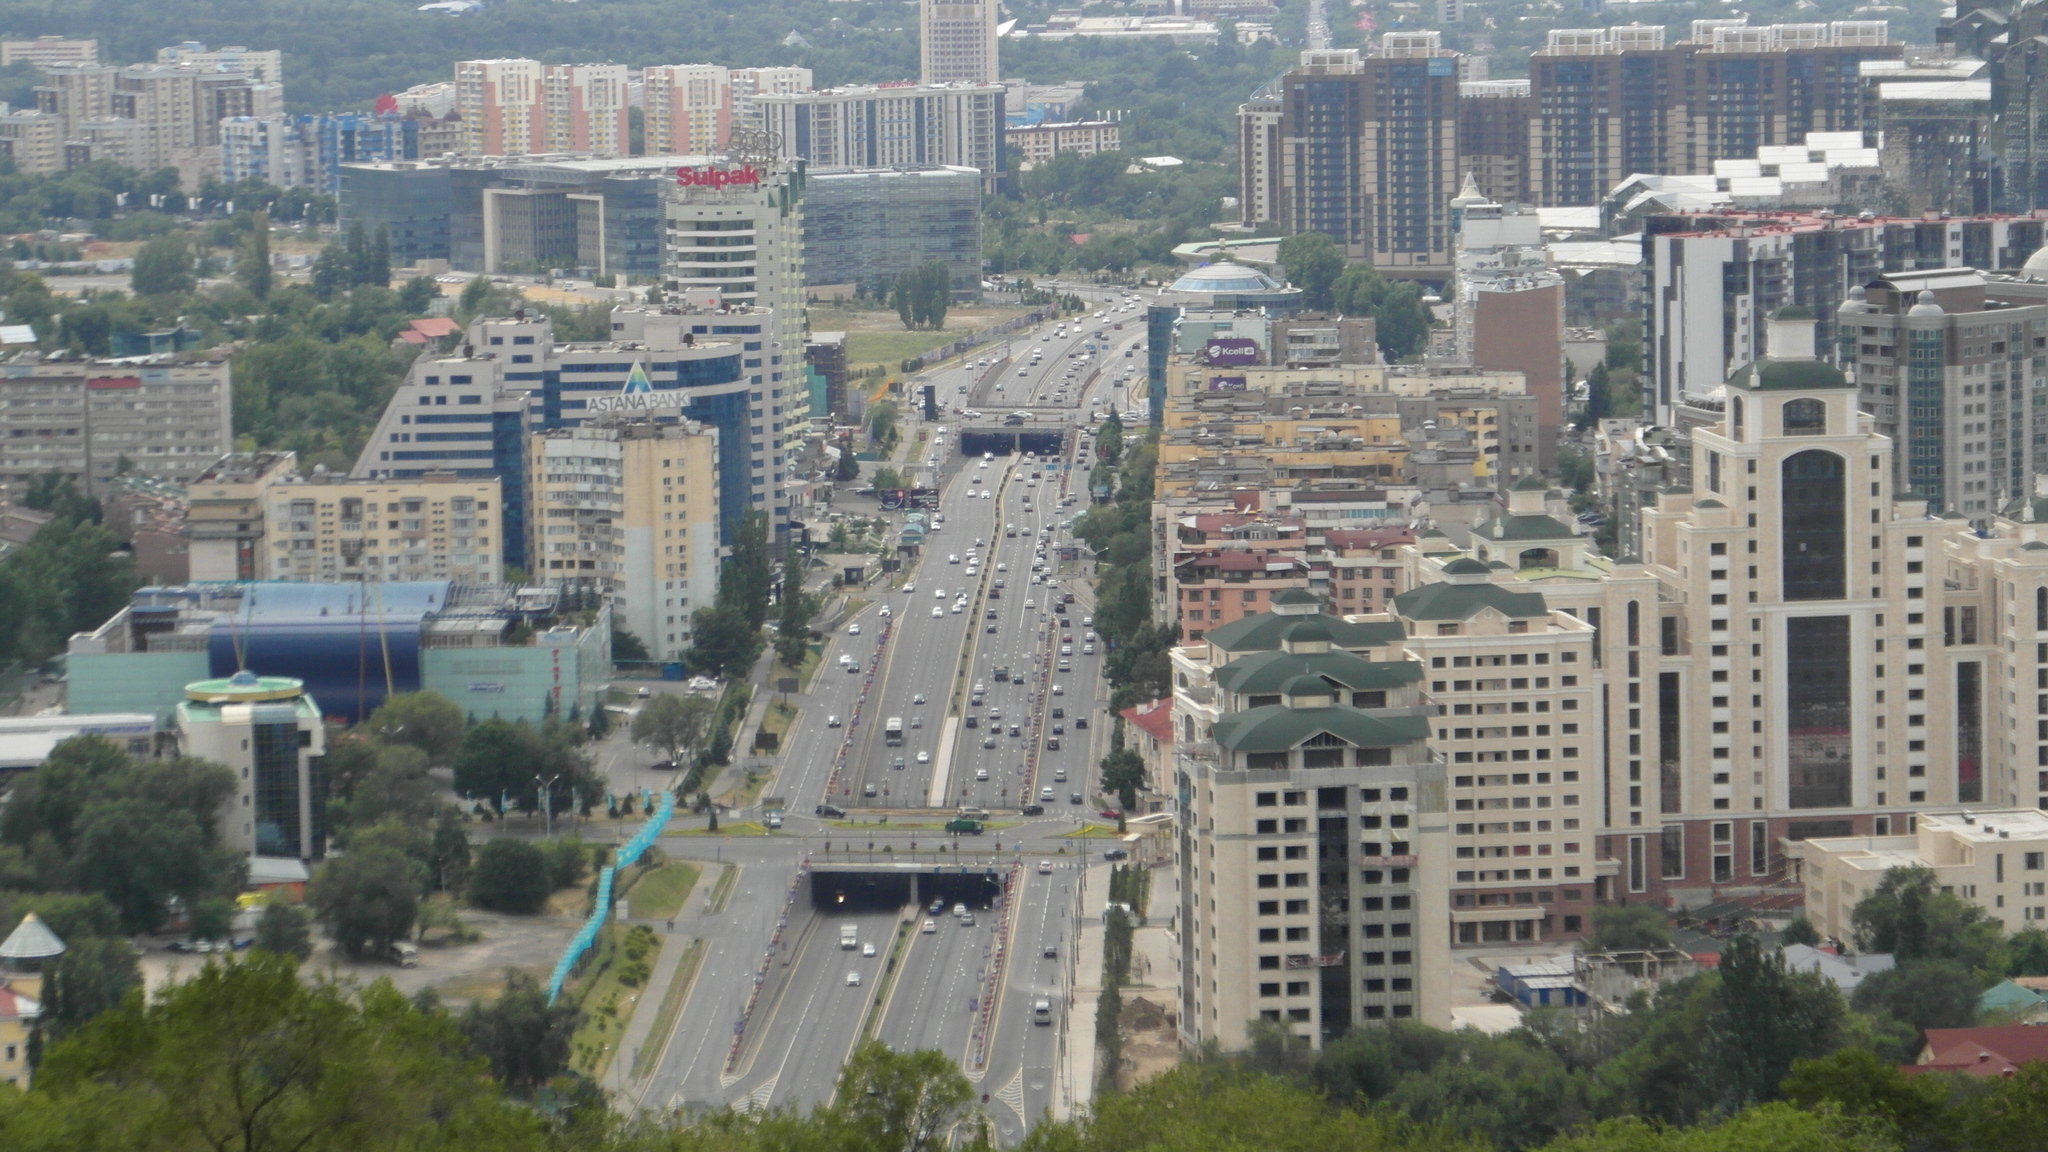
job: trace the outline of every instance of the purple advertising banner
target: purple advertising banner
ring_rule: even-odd
[[[1250,366],[1259,363],[1259,347],[1254,339],[1239,337],[1217,337],[1208,339],[1205,350],[1207,363],[1213,366]]]
[[[1208,378],[1208,390],[1213,392],[1230,391],[1245,392],[1247,385],[1246,376],[1231,376],[1213,375]]]

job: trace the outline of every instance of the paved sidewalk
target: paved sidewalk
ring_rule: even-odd
[[[700,923],[708,900],[722,874],[722,867],[711,862],[693,860],[701,869],[698,881],[680,912],[672,921],[635,918],[620,920],[623,925],[646,925],[664,941],[656,967],[640,994],[617,1052],[606,1074],[603,1086],[614,1093],[617,1105],[630,1114],[638,1105],[631,1070],[637,1054],[649,1043],[662,1004],[679,973],[679,967],[694,938],[711,936],[710,925]],[[666,1036],[652,1041],[666,1044]],[[680,1025],[680,1010],[675,1023]]]
[[[1082,872],[1078,930],[1073,951],[1070,1001],[1066,1029],[1062,1089],[1055,1101],[1053,1112],[1055,1120],[1069,1119],[1092,1103],[1098,1061],[1095,1038],[1096,1014],[1101,993],[1104,940],[1104,928],[1101,912],[1108,899],[1110,867],[1105,864],[1087,868]]]

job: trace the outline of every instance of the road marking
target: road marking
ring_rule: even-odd
[[[1010,1107],[1017,1116],[1020,1123],[1024,1123],[1025,1101],[1022,1081],[1023,1073],[1021,1066],[1017,1072],[1006,1085],[994,1094],[994,1099]]]

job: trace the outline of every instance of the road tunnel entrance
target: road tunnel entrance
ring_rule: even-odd
[[[818,872],[812,874],[810,883],[813,907],[820,912],[893,912],[912,900],[916,891],[912,874],[884,872]]]
[[[959,902],[973,909],[988,909],[1002,891],[1003,870],[982,865],[914,869],[910,867],[813,871],[809,879],[812,908],[822,913],[893,911],[913,902],[921,907],[941,899],[948,908]]]
[[[1065,432],[1062,428],[1034,429],[1020,428],[968,428],[960,431],[958,444],[963,456],[970,458],[992,453],[1000,458],[1021,452],[1039,456],[1057,455],[1063,448]]]

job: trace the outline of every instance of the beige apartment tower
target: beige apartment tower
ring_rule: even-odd
[[[532,536],[528,551],[535,581],[611,604],[621,627],[642,640],[658,660],[674,659],[691,644],[690,614],[711,604],[716,593],[719,562],[718,432],[692,421],[638,421],[589,424],[535,435],[530,441],[528,518]]]
[[[1443,763],[1429,748],[1430,723],[1420,667],[1402,657],[1398,624],[1341,620],[1320,613],[1320,598],[1301,589],[1273,596],[1273,610],[1210,630],[1202,643],[1174,649],[1174,788],[1183,798],[1177,859],[1181,898],[1182,992],[1181,1037],[1188,1044],[1242,1048],[1253,1020],[1273,1020],[1315,1047],[1356,1027],[1397,1019],[1449,1025],[1446,798]]]
[[[991,84],[999,81],[996,0],[921,0],[920,11],[921,80],[926,85],[950,83]]]

